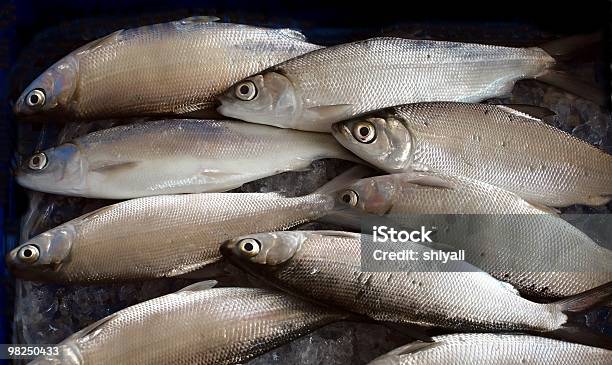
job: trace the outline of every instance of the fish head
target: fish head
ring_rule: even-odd
[[[336,123],[332,127],[332,133],[339,143],[359,157],[379,168],[392,173],[403,171],[411,164],[412,146],[411,134],[408,129],[399,119],[388,113],[382,112],[378,115],[372,114]]]
[[[77,145],[70,143],[65,144],[36,153],[23,161],[15,173],[17,182],[22,186],[26,188],[38,191],[61,194],[76,195],[83,192],[86,181],[87,162]]]
[[[40,280],[42,279],[51,280],[62,275],[60,268],[69,261],[70,254],[73,242],[76,236],[76,232],[72,223],[67,223],[36,236],[25,243],[17,247],[8,253],[6,259],[7,266],[13,274],[24,279],[35,280]]]
[[[219,97],[221,104],[217,110],[222,115],[255,123],[280,126],[288,126],[297,119],[301,104],[293,85],[287,77],[277,72],[265,72],[245,79],[235,84]]]
[[[224,243],[221,248],[221,253],[232,261],[240,265],[255,266],[264,266],[273,268],[291,259],[300,248],[306,237],[301,232],[291,231],[274,232],[253,234],[246,236],[242,236]]]
[[[395,186],[389,178],[392,174],[383,176],[358,180],[337,193],[337,198],[340,206],[346,207],[350,209],[357,209],[363,213],[379,215],[383,215],[390,211],[393,205],[393,198]]]
[[[53,65],[35,79],[24,91],[16,101],[14,107],[14,112],[18,115],[34,115],[53,112],[59,112],[68,110],[75,94],[77,85],[78,71],[78,61],[75,55],[70,54]]]

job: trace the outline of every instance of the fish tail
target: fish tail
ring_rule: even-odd
[[[581,80],[571,74],[569,65],[580,61],[584,56],[589,54],[589,48],[593,49],[601,43],[601,36],[598,32],[594,34],[574,36],[548,42],[539,47],[555,59],[555,63],[543,74],[535,78],[543,82],[562,89],[603,106],[609,105],[610,101],[605,92],[603,87],[591,82]]]
[[[563,299],[552,304],[561,312],[567,315],[568,319],[561,327],[555,330],[545,333],[546,336],[558,339],[612,350],[612,339],[608,336],[602,333],[595,332],[585,326],[582,319],[584,312],[593,308],[598,305],[608,303],[612,297],[612,282],[608,283],[573,296]]]

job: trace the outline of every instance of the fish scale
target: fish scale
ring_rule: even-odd
[[[31,365],[56,364],[125,364],[197,364],[201,365],[232,364],[245,361],[326,324],[343,319],[345,315],[338,312],[323,309],[276,292],[260,289],[234,288],[188,289],[147,301],[124,309],[74,334],[59,344],[60,357],[38,358]]]
[[[211,111],[214,104],[214,96],[242,78],[285,60],[322,47],[307,42],[299,32],[286,29],[270,29],[243,25],[186,19],[179,21],[119,31],[81,47],[51,66],[52,71],[64,64],[76,64],[76,77],[61,82],[74,83],[74,91],[67,101],[56,107],[66,114],[83,119],[95,119],[141,115],[178,114],[204,110]],[[30,90],[47,83],[44,73],[28,87],[17,104],[16,112],[32,113],[22,101]],[[54,91],[44,87],[48,99]]]
[[[433,326],[459,330],[520,331],[532,330],[547,331],[558,329],[568,318],[553,304],[542,304],[531,302],[523,298],[492,277],[463,262],[456,262],[453,272],[436,272],[431,263],[422,260],[405,263],[402,270],[392,274],[396,279],[389,282],[387,272],[372,272],[364,284],[357,274],[361,269],[361,235],[342,232],[310,232],[290,231],[256,234],[240,237],[223,245],[222,252],[239,265],[290,292],[305,296],[322,303],[326,303],[379,320]],[[256,257],[241,256],[237,243],[246,238],[256,239],[261,246]],[[408,242],[403,244],[406,250],[412,249],[422,251],[423,246]]]
[[[608,365],[612,356],[612,352],[605,349],[552,339],[527,335],[495,334],[487,334],[476,333],[472,334],[454,334],[433,337],[434,342],[430,344],[418,343],[410,344],[401,347],[372,361],[367,365],[442,365],[462,363],[476,365],[488,365],[492,364],[503,365],[525,364],[536,365],[561,364],[590,365]]]
[[[171,119],[121,126],[94,132],[57,147],[44,151],[48,164],[43,170],[31,170],[25,163],[17,174],[17,180],[21,185],[34,190],[79,196],[116,199],[122,199],[164,194],[226,191],[238,187],[247,182],[286,171],[306,169],[313,160],[324,158],[337,158],[356,161],[356,157],[342,147],[330,135],[284,129],[235,121]],[[60,152],[68,146],[76,146],[78,153],[64,154]]]
[[[64,282],[105,282],[172,277],[199,269],[220,259],[219,247],[222,242],[238,234],[284,229],[318,218],[330,211],[334,205],[334,197],[317,193],[301,197],[287,198],[275,193],[206,193],[200,194],[166,195],[129,200],[106,207],[66,223],[31,239],[27,244],[37,245],[43,253],[49,245],[52,253],[67,245],[68,249],[58,268],[20,265],[16,257],[19,247],[9,255],[16,274],[38,277],[45,280]]]

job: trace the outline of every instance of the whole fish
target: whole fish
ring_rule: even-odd
[[[202,268],[220,260],[219,246],[225,241],[237,235],[285,229],[322,217],[334,209],[335,195],[328,193],[335,190],[335,184],[345,184],[344,179],[350,177],[354,170],[349,170],[345,175],[341,175],[310,195],[289,198],[276,193],[213,193],[164,195],[134,199],[107,206],[60,225],[31,239],[7,254],[7,265],[16,276],[31,280],[73,283],[109,282],[179,276]]]
[[[32,361],[30,365],[59,364],[69,365],[118,364],[132,365],[149,364],[196,364],[200,365],[235,364],[250,359],[326,324],[344,319],[346,315],[336,311],[326,310],[278,292],[253,288],[210,288],[209,282],[200,282],[187,287],[177,292],[160,297],[129,307],[100,320],[68,337],[58,345],[58,355],[41,357]]]
[[[358,159],[341,146],[330,135],[297,131],[234,121],[186,120],[161,120],[120,126],[91,133],[50,149],[35,154],[23,163],[16,176],[18,184],[31,189],[50,193],[95,198],[126,199],[151,195],[224,191],[239,187],[244,183],[285,171],[306,169],[313,160],[321,158],[338,158],[352,160]]]
[[[463,261],[454,261],[450,271],[438,271],[436,262],[425,259],[401,262],[388,260],[389,264],[403,271],[385,272],[363,272],[361,268],[361,244],[373,243],[371,236],[335,231],[286,231],[246,235],[224,243],[221,248],[223,255],[249,272],[291,293],[367,316],[376,320],[437,327],[456,330],[515,331],[545,333],[551,336],[559,336],[579,342],[587,340],[610,345],[609,340],[596,339],[583,335],[586,330],[573,324],[570,312],[578,311],[605,300],[612,295],[612,283],[568,299],[548,304],[535,303],[521,297],[515,290]],[[426,247],[418,243],[402,242],[404,249],[419,252],[427,251]]]
[[[542,297],[556,297],[576,294],[612,281],[612,251],[598,245],[584,233],[556,215],[529,204],[515,194],[485,183],[460,177],[431,172],[418,172],[387,175],[358,180],[339,192],[339,199],[344,205],[365,213],[388,217],[389,226],[436,227],[435,240],[465,251],[467,261],[497,278],[510,283],[522,293]]]
[[[405,105],[382,110],[334,125],[333,134],[340,143],[363,159],[388,172],[419,171],[433,170],[483,181],[513,192],[530,202],[542,205],[561,207],[577,204],[602,205],[612,198],[612,157],[593,146],[514,108],[524,108],[481,104],[433,102]],[[534,114],[543,112],[536,107],[529,107],[528,111]]]
[[[540,337],[527,335],[469,333],[445,335],[434,337],[435,342],[431,343],[417,342],[400,347],[372,361],[367,365],[452,365],[461,363],[475,365],[488,365],[492,364],[501,365],[523,364],[538,365],[561,364],[586,365],[610,365],[612,357],[612,352],[605,349]]]
[[[329,132],[333,123],[369,111],[401,104],[428,101],[455,101],[476,102],[510,93],[516,80],[528,78],[538,78],[551,83],[561,80],[567,81],[567,76],[560,77],[554,69],[557,63],[551,55],[541,48],[515,48],[476,44],[385,37],[369,39],[317,50],[283,62],[235,84],[219,97],[222,104],[217,110],[223,115],[251,122],[304,130]],[[562,52],[564,46],[557,44],[552,50]],[[563,85],[570,89],[570,82]]]
[[[193,17],[177,21],[118,31],[80,47],[54,64],[31,83],[17,100],[13,110],[18,114],[27,115],[55,112],[81,119],[96,119],[142,115],[179,114],[211,110],[214,104],[214,96],[241,79],[275,64],[321,47],[308,43],[302,33],[289,29],[272,29],[242,25],[216,22],[210,17]]]

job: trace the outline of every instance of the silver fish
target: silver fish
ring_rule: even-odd
[[[345,175],[341,175],[310,195],[289,198],[276,193],[213,193],[164,195],[134,199],[107,206],[60,225],[31,239],[7,254],[7,265],[16,276],[32,280],[71,283],[109,282],[179,276],[202,268],[220,260],[219,246],[226,240],[237,235],[289,228],[321,217],[331,212],[335,206],[335,195],[328,193],[335,190],[335,184],[345,184],[344,179],[350,177],[354,170],[349,170]]]
[[[245,235],[224,243],[221,248],[223,255],[249,272],[289,292],[379,320],[458,330],[509,331],[527,331],[563,334],[578,342],[581,327],[569,327],[568,313],[589,307],[612,296],[612,283],[564,301],[547,304],[536,303],[523,298],[507,284],[501,282],[463,261],[454,261],[449,271],[438,271],[437,262],[425,260],[387,262],[402,271],[386,272],[363,272],[361,268],[361,244],[372,244],[372,237],[353,233],[332,231],[286,231]],[[404,249],[422,252],[427,250],[426,246],[406,241]]]
[[[118,31],[87,44],[69,54],[50,67],[29,85],[16,102],[14,110],[17,114],[28,115],[55,112],[81,119],[100,119],[104,118],[143,115],[180,114],[210,110],[214,104],[214,96],[241,79],[275,64],[321,47],[308,43],[302,33],[289,29],[272,29],[211,21],[211,17],[194,17],[177,21]]]
[[[58,344],[58,355],[41,357],[31,361],[31,365],[56,365],[123,364],[127,365],[154,364],[196,364],[201,365],[234,364],[250,359],[326,324],[341,320],[347,316],[339,312],[322,309],[314,305],[274,291],[251,288],[210,288],[210,282],[200,282],[187,287],[177,292],[144,302],[119,311],[77,332]]]
[[[430,343],[416,342],[398,348],[372,361],[367,365],[452,365],[456,364],[487,365],[504,365],[523,364],[538,365],[561,364],[586,365],[608,365],[612,363],[612,352],[605,349],[540,337],[527,335],[469,333],[445,335],[434,337],[435,342]]]
[[[467,261],[497,278],[510,283],[521,292],[534,296],[555,297],[574,295],[612,281],[612,251],[598,245],[584,233],[555,214],[529,204],[515,194],[485,183],[461,177],[429,172],[395,174],[363,179],[351,184],[339,193],[339,201],[348,202],[344,205],[362,212],[387,217],[390,225],[437,227],[435,240],[465,251]]]
[[[363,159],[388,172],[419,171],[433,170],[483,181],[513,192],[530,202],[540,205],[560,207],[576,204],[602,205],[612,198],[612,156],[566,133],[543,122],[538,118],[506,106],[462,103],[433,103],[404,105],[386,109],[334,125],[333,134],[340,143]],[[541,113],[537,107],[530,107],[530,112]]]
[[[247,78],[235,84],[219,97],[222,104],[218,109],[221,114],[251,122],[304,130],[329,132],[333,123],[368,111],[402,104],[427,101],[455,101],[476,102],[510,93],[516,80],[528,78],[543,78],[549,82],[555,81],[555,59],[541,48],[515,48],[475,44],[384,37],[344,44],[314,51],[284,62],[256,75]]]
[[[321,158],[338,158],[356,161],[356,157],[341,146],[330,135],[297,131],[234,121],[192,120],[161,120],[121,126],[94,132],[61,145],[35,154],[25,161],[17,173],[16,179],[21,186],[38,191],[66,195],[96,198],[123,199],[164,194],[228,191],[245,183],[285,171],[306,169],[313,160]]]

